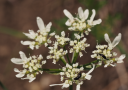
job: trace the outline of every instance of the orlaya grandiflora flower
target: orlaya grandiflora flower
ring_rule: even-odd
[[[43,71],[39,70],[39,68],[41,68],[44,63],[45,65],[46,61],[47,60],[42,61],[42,65],[40,62],[41,62],[41,59],[43,59],[42,55],[36,56],[30,56],[28,59],[26,56],[24,53],[25,52],[20,51],[19,53],[21,58],[12,58],[11,61],[16,64],[20,64],[23,65],[24,70],[23,68],[23,70],[19,70],[16,68],[14,68],[14,71],[18,73],[16,76],[18,78],[25,79],[29,79],[29,82],[31,82],[36,79],[36,75],[40,73],[42,74]],[[24,78],[23,78],[26,74],[28,76]]]
[[[109,49],[111,50],[120,42],[121,38],[121,33],[119,33],[118,36],[117,35],[113,41],[112,43],[110,40],[108,34],[105,34],[104,37],[106,41],[107,43],[108,41]]]
[[[74,18],[72,14],[67,10],[65,8],[64,13],[68,18],[69,18],[65,24],[68,26],[71,26],[74,21],[75,23],[75,19],[79,21],[80,21],[78,18]],[[80,20],[81,18],[81,22],[83,22],[88,18],[89,12],[87,8],[83,13],[83,10],[80,6],[78,9],[78,13]]]
[[[122,63],[124,58],[125,58],[125,54],[123,54],[118,58],[114,57],[117,56],[117,53],[112,51],[115,46],[120,42],[121,38],[121,33],[119,33],[118,36],[117,35],[113,41],[112,43],[110,40],[108,34],[105,34],[104,37],[106,41],[107,43],[108,41],[108,45],[97,45],[96,48],[98,49],[93,51],[94,54],[90,56],[93,58],[96,58],[100,60],[99,62],[101,67],[102,63],[101,61],[103,61],[105,65],[104,67],[110,66],[114,66],[113,67],[117,64],[115,63]]]
[[[29,30],[29,33],[24,33],[27,37],[34,40],[35,41],[21,41],[21,44],[25,45],[29,45],[29,46],[33,51],[34,47],[37,49],[38,49],[40,45],[45,44],[45,46],[49,45],[46,43],[51,43],[51,40],[50,39],[46,39],[48,38],[48,34],[50,31],[50,30],[52,23],[51,22],[49,23],[45,26],[43,20],[39,17],[37,17],[37,23],[39,30],[36,32],[32,31],[34,30]],[[54,36],[55,34],[56,33],[53,33],[49,34],[49,36]]]
[[[83,10],[80,6],[78,9],[78,17],[73,17],[73,16],[70,12],[65,9],[64,12],[65,15],[69,18],[66,22],[65,24],[68,26],[71,26],[67,29],[74,31],[86,32],[85,33],[87,36],[88,34],[91,30],[90,28],[95,25],[99,24],[103,21],[101,19],[95,20],[94,21],[95,14],[96,14],[94,9],[91,11],[93,12],[91,17],[88,21],[87,19],[89,15],[89,11],[87,8],[84,12]]]
[[[84,84],[83,83],[83,80],[87,80],[85,79],[90,80],[92,76],[89,74],[94,70],[95,66],[93,63],[93,67],[89,72],[85,73],[80,71],[83,71],[85,69],[83,67],[79,68],[76,67],[78,67],[78,63],[75,64],[72,65],[72,66],[68,64],[66,64],[66,66],[62,68],[62,71],[64,72],[60,72],[61,77],[61,81],[64,81],[64,83],[60,84],[53,84],[49,86],[51,86],[62,85],[62,88],[67,88],[74,83],[78,84],[77,85],[76,90],[80,90],[80,85]]]
[[[115,60],[110,60],[106,61],[106,63],[104,67],[110,66],[114,66],[113,67],[117,64],[115,63],[123,63],[123,59],[127,56],[124,54],[123,53],[120,57],[113,59]]]

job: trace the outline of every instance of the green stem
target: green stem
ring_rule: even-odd
[[[87,69],[91,69],[86,67],[86,66],[91,65],[97,63],[98,63],[99,60],[94,60],[96,61],[93,61],[89,63],[82,65],[86,71],[86,69]],[[96,65],[95,67],[97,67]],[[80,67],[81,67],[81,66],[80,65]]]
[[[73,85],[70,85],[69,88],[69,90],[73,90]]]
[[[48,71],[59,72],[60,71],[61,72],[63,70],[57,69],[45,69],[39,68],[39,70],[44,71]]]
[[[71,66],[71,63],[69,59],[68,54],[66,54],[67,60],[68,58],[68,62]],[[64,45],[64,50],[66,50],[65,46]]]
[[[79,53],[74,52],[73,55],[72,60],[72,64],[75,63],[79,54]]]
[[[1,81],[0,80],[0,85],[3,90],[7,90],[7,88],[3,85]]]
[[[66,61],[64,57],[61,57],[60,59],[66,66]]]

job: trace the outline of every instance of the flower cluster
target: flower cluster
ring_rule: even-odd
[[[72,46],[72,49],[71,47],[69,52],[71,53],[75,52],[80,54],[79,55],[81,58],[83,55],[81,51],[84,50],[85,50],[85,48],[90,46],[90,44],[86,43],[86,38],[84,38],[81,40],[80,41],[81,36],[77,34],[75,34],[75,35],[78,40],[70,41],[70,46]]]
[[[61,33],[61,38],[59,35],[55,35],[55,37],[57,41],[60,46],[64,46],[66,43],[67,42],[71,39],[67,38],[65,38],[65,32],[63,30]]]
[[[42,74],[44,72],[39,69],[42,68],[42,64],[43,66],[46,62],[46,60],[43,60],[41,63],[41,59],[43,59],[42,55],[36,56],[30,56],[28,59],[26,56],[22,51],[19,52],[21,59],[19,58],[12,58],[11,61],[16,64],[23,64],[23,68],[25,68],[23,70],[19,70],[16,68],[14,68],[14,71],[18,73],[16,76],[18,78],[25,79],[29,79],[29,82],[31,82],[36,79],[36,75],[40,73]],[[26,75],[28,77],[25,78],[21,78],[24,77]]]
[[[107,33],[106,35],[105,33],[104,37],[106,41],[107,43],[108,41],[108,45],[97,45],[96,48],[98,49],[93,51],[94,54],[90,56],[93,58],[96,58],[103,61],[105,64],[104,68],[105,67],[110,66],[115,66],[116,63],[122,63],[124,58],[125,58],[125,55],[124,54],[119,57],[120,58],[115,58],[116,55],[117,57],[117,53],[112,51],[115,46],[120,42],[121,38],[121,34],[119,33],[117,37],[116,37],[112,43],[111,42]],[[99,61],[99,65],[102,65],[102,63],[103,62]]]
[[[67,27],[68,26],[70,27],[68,29],[72,31],[77,31],[84,32],[87,36],[91,30],[90,28],[96,25],[101,23],[103,21],[101,19],[95,20],[94,19],[96,13],[94,9],[92,11],[92,15],[88,21],[87,19],[89,15],[89,11],[87,8],[84,12],[83,10],[80,6],[78,9],[78,17],[76,17],[74,18],[70,12],[66,10],[64,10],[64,14],[69,18],[66,23]]]
[[[63,50],[63,48],[59,49],[58,50],[59,45],[58,47],[59,43],[57,42],[56,41],[53,45],[53,47],[47,47],[50,49],[49,54],[51,54],[47,56],[47,59],[53,59],[53,63],[56,64],[57,61],[62,57],[68,53],[68,51],[67,50]]]
[[[91,79],[91,75],[90,74],[94,69],[95,66],[93,64],[93,67],[90,71],[86,73],[82,72],[83,70],[84,72],[84,68],[82,67],[78,68],[78,63],[74,64],[72,66],[68,64],[66,64],[66,66],[62,68],[62,72],[60,72],[61,77],[61,81],[64,81],[64,83],[60,84],[53,84],[49,86],[62,85],[62,88],[67,88],[74,83],[78,84],[77,85],[77,89],[78,88],[77,90],[79,90],[80,89],[80,85],[84,84],[83,83],[83,80],[87,80],[85,79],[90,80]]]
[[[99,66],[104,65],[104,67],[111,66],[115,66],[116,63],[122,63],[125,56],[123,53],[120,57],[116,57],[117,53],[113,51],[114,47],[120,42],[121,38],[121,33],[119,33],[116,37],[112,43],[110,40],[108,34],[105,34],[104,37],[106,41],[109,44],[105,45],[96,45],[96,50],[93,51],[91,57],[98,59],[87,64],[79,65],[76,63],[78,56],[82,57],[83,55],[82,51],[85,51],[85,48],[91,46],[87,42],[86,43],[87,39],[84,34],[88,35],[91,30],[92,27],[96,25],[101,23],[102,21],[101,19],[95,20],[94,19],[96,13],[94,9],[92,10],[92,14],[90,18],[91,19],[87,19],[89,15],[89,11],[87,8],[84,12],[80,6],[78,9],[78,15],[77,17],[73,17],[73,16],[70,12],[65,9],[64,14],[69,18],[66,22],[66,25],[69,26],[68,30],[72,31],[76,31],[74,32],[73,32],[75,37],[71,40],[70,38],[66,37],[67,36],[64,31],[61,32],[61,36],[55,34],[54,32],[49,34],[52,23],[51,22],[47,25],[45,27],[43,20],[39,17],[37,17],[37,24],[39,28],[40,29],[36,32],[32,31],[34,30],[29,30],[29,33],[24,33],[27,37],[33,40],[34,41],[21,41],[21,44],[25,45],[29,45],[29,47],[33,50],[34,48],[38,49],[40,46],[44,44],[47,49],[48,47],[49,53],[48,51],[49,55],[46,56],[47,59],[51,59],[53,60],[52,64],[56,64],[57,61],[61,60],[62,62],[65,66],[60,69],[42,69],[42,65],[46,64],[46,60],[42,61],[43,57],[42,55],[36,56],[29,56],[29,58],[27,58],[25,54],[21,51],[19,52],[21,59],[19,58],[12,58],[11,61],[16,64],[22,64],[23,66],[23,70],[19,70],[16,68],[14,68],[14,71],[18,73],[16,76],[18,78],[25,79],[29,79],[29,83],[36,79],[36,75],[40,73],[41,73],[42,75],[43,71],[47,71],[49,73],[55,74],[59,74],[61,77],[61,81],[64,83],[58,84],[53,84],[49,86],[62,85],[62,88],[68,88],[68,87],[73,85],[74,83],[77,84],[76,90],[80,90],[80,85],[84,84],[83,83],[83,80],[90,80],[92,76],[90,74],[93,70]],[[55,41],[51,41],[51,36],[55,36]],[[69,54],[69,53],[73,53],[72,58],[70,61]],[[86,73],[83,71],[87,69],[91,69]],[[69,49],[68,51],[66,48],[67,46]],[[66,55],[67,59],[66,61],[65,57]]]
[[[32,31],[34,30],[29,30],[29,33],[24,33],[27,37],[34,40],[35,41],[21,41],[21,44],[25,45],[29,45],[29,47],[33,50],[35,46],[36,49],[40,49],[38,48],[43,44],[45,44],[45,46],[49,45],[47,44],[52,42],[51,41],[50,39],[46,39],[48,38],[48,34],[50,31],[50,30],[52,23],[51,22],[45,27],[43,20],[39,17],[37,17],[37,24],[39,28],[40,29],[36,32]],[[51,33],[50,36],[56,35],[55,34],[55,33]]]

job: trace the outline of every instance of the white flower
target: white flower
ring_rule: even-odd
[[[101,19],[95,20],[93,22],[93,20],[95,16],[96,12],[93,8],[92,12],[92,16],[91,16],[89,21],[88,19],[88,24],[91,26],[93,26],[101,23],[103,21]]]
[[[121,38],[121,33],[119,33],[118,36],[117,35],[113,41],[112,43],[110,40],[108,34],[105,34],[104,37],[106,41],[107,43],[108,41],[109,48],[112,49],[120,42]]]
[[[49,31],[50,33],[50,29],[52,24],[50,21],[49,24],[47,24],[46,28],[43,21],[40,17],[37,17],[37,24],[39,28],[39,29],[38,33],[39,31],[42,35],[46,36],[48,33]]]
[[[57,35],[55,35],[55,37],[57,40],[58,44],[63,45],[65,45],[67,41],[71,40],[69,38],[65,38],[65,32],[63,30],[61,33],[61,36]]]
[[[91,79],[91,77],[90,73],[94,70],[95,66],[93,63],[93,67],[89,72],[85,73],[80,71],[83,71],[85,69],[83,67],[79,68],[81,69],[77,68],[78,64],[79,63],[73,64],[73,67],[67,63],[65,68],[64,66],[62,69],[64,68],[65,70],[62,71],[64,72],[60,72],[61,77],[61,81],[65,80],[64,83],[60,84],[53,84],[49,86],[63,85],[62,86],[62,88],[67,88],[74,83],[78,84],[77,85],[76,90],[79,90],[80,89],[80,85],[84,84],[83,83],[83,81],[81,81],[86,79],[89,80]],[[65,75],[65,79],[64,77]]]
[[[33,51],[34,47],[37,49],[39,49],[39,45],[40,46],[43,44],[45,44],[46,47],[48,44],[49,43],[51,43],[51,40],[47,39],[48,34],[50,31],[50,30],[52,23],[51,22],[45,27],[43,20],[39,17],[37,17],[37,24],[39,28],[39,29],[36,34],[33,30],[29,30],[29,33],[24,33],[27,37],[34,40],[35,41],[21,41],[21,44],[25,45],[29,45],[29,46]],[[50,36],[52,36],[56,33],[51,33]]]
[[[36,75],[40,73],[42,74],[44,72],[38,68],[41,68],[43,64],[44,65],[46,62],[46,60],[42,61],[42,62],[41,64],[41,59],[43,59],[43,56],[42,55],[36,56],[35,55],[31,56],[28,58],[26,56],[22,51],[19,52],[21,59],[19,58],[12,58],[11,61],[16,64],[23,64],[23,68],[25,68],[23,70],[19,70],[16,68],[14,68],[14,71],[18,73],[16,76],[18,78],[25,79],[29,79],[29,82],[31,82],[36,79]],[[26,74],[28,76],[24,78],[23,78]]]
[[[115,59],[117,62],[118,63],[123,63],[123,59],[127,56],[124,54],[123,53],[120,57]]]
[[[29,30],[29,33],[22,33],[25,34],[28,38],[32,39],[36,39],[35,38],[38,34],[33,31],[34,30]]]

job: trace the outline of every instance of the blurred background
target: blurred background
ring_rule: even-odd
[[[96,15],[95,19],[97,19],[101,18],[103,23],[92,28],[92,32],[87,37],[87,42],[91,44],[92,45],[85,50],[88,52],[83,54],[85,55],[81,58],[77,58],[79,59],[81,65],[82,64],[88,63],[96,59],[91,59],[90,56],[95,48],[96,42],[97,39],[99,44],[107,44],[104,40],[104,33],[108,33],[112,40],[118,33],[122,33],[122,40],[119,45],[115,48],[115,51],[117,51],[119,56],[122,52],[123,53],[127,55],[128,51],[128,15],[128,0],[0,0],[0,87],[1,85],[0,90],[57,90],[61,90],[61,86],[49,87],[50,84],[54,84],[61,83],[60,80],[60,76],[52,75],[48,74],[44,72],[42,75],[38,75],[36,80],[31,83],[28,82],[28,80],[21,80],[15,77],[16,73],[12,70],[16,67],[19,69],[22,69],[22,65],[17,65],[13,64],[10,60],[11,58],[15,57],[19,58],[19,51],[24,51],[28,57],[29,54],[34,55],[42,54],[44,56],[48,55],[47,54],[47,49],[42,46],[39,50],[35,50],[33,51],[28,48],[28,46],[24,46],[20,44],[21,39],[22,40],[29,40],[22,33],[22,32],[26,32],[27,33],[29,29],[31,29],[35,31],[39,30],[38,29],[36,21],[36,17],[38,16],[42,18],[45,24],[49,23],[51,20],[52,24],[53,22],[52,31],[56,31],[57,34],[60,34],[61,31],[65,31],[66,33],[70,33],[70,37],[74,35],[68,31],[66,26],[65,25],[65,21],[68,19],[63,15],[63,10],[66,9],[70,11],[73,14],[77,13],[77,9],[81,6],[84,10],[89,8],[90,12],[90,16],[92,14],[91,10],[94,9],[96,10]],[[126,57],[123,64],[117,64],[117,66],[113,68],[113,67],[104,68],[103,66],[96,69],[95,70],[92,74],[93,78],[89,81],[85,80],[83,85],[81,86],[81,90],[128,90],[128,57]],[[53,61],[48,61],[48,63],[43,67],[46,68],[57,68],[61,66],[53,65],[51,62]],[[75,84],[73,90],[76,90]],[[65,89],[63,90],[67,90],[69,89]]]

